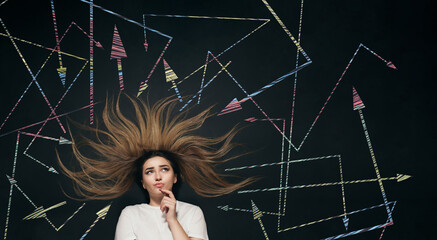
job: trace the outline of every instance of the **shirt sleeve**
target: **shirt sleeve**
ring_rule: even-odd
[[[189,227],[187,234],[189,237],[198,238],[205,240],[208,240],[207,228],[206,224],[202,210],[198,207],[196,206],[193,212],[194,212],[190,222]]]
[[[116,228],[115,236],[114,240],[132,240],[136,239],[136,237],[134,233],[130,214],[129,213],[129,209],[126,208],[121,212]]]

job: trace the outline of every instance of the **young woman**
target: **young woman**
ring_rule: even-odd
[[[207,118],[211,116],[210,107],[194,117],[187,118],[187,113],[178,113],[174,110],[177,100],[164,99],[151,106],[138,99],[127,97],[133,108],[135,115],[131,120],[121,112],[118,97],[114,108],[108,100],[102,115],[104,128],[87,128],[95,133],[96,139],[83,138],[83,142],[78,142],[73,138],[73,152],[80,166],[78,171],[71,170],[59,161],[61,168],[65,174],[73,180],[76,194],[85,200],[98,199],[111,199],[119,197],[128,191],[135,182],[147,191],[149,196],[149,204],[140,204],[126,207],[120,215],[116,231],[115,240],[170,239],[178,240],[187,239],[195,240],[199,239],[208,240],[205,220],[201,209],[196,206],[176,200],[172,191],[173,185],[182,180],[188,184],[199,196],[210,197],[225,195],[232,192],[253,182],[254,178],[249,178],[237,183],[229,183],[224,179],[225,175],[217,173],[214,169],[214,165],[230,159],[218,160],[225,156],[234,146],[231,142],[237,131],[235,128],[219,138],[209,138],[196,135],[195,131],[199,129]],[[89,155],[84,153],[82,146],[90,147],[92,151]]]
[[[208,239],[206,224],[201,209],[196,206],[176,200],[172,190],[173,185],[177,183],[179,171],[176,159],[177,157],[166,151],[149,151],[138,160],[138,178],[141,182],[142,187],[147,190],[149,197],[149,204],[140,204],[126,207],[121,214],[117,226],[115,240],[132,239],[201,239],[205,240]]]

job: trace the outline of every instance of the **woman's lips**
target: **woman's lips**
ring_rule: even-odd
[[[162,183],[157,183],[153,185],[158,188],[161,188],[165,185]]]

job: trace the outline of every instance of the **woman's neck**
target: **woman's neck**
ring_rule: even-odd
[[[160,206],[161,204],[161,202],[163,198],[163,196],[158,196],[154,197],[150,197],[149,200],[149,205],[152,206]]]

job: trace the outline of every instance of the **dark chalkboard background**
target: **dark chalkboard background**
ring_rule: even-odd
[[[376,174],[358,111],[352,109],[352,88],[356,89],[366,107],[362,111],[381,177],[388,178],[402,174],[413,176],[405,181],[382,180],[388,202],[397,201],[392,213],[394,224],[387,227],[381,239],[433,239],[433,202],[436,198],[432,180],[436,165],[432,149],[436,141],[436,127],[432,123],[435,110],[435,84],[431,82],[431,69],[434,46],[428,33],[432,31],[431,6],[426,2],[391,1],[306,1],[267,1],[296,40],[300,38],[300,44],[312,63],[299,54],[298,65],[307,64],[303,69],[252,98],[276,124],[281,129],[285,120],[285,136],[289,137],[293,97],[295,91],[292,143],[297,147],[301,144],[299,151],[289,147],[278,130],[268,121],[244,121],[249,118],[267,119],[251,100],[241,103],[242,110],[210,118],[198,134],[205,136],[219,136],[238,123],[246,127],[235,140],[243,145],[229,154],[252,153],[218,167],[219,171],[235,167],[321,157],[325,159],[290,164],[288,184],[282,176],[282,187],[335,182],[340,182],[339,159],[340,155],[344,181],[375,179]],[[56,46],[51,1],[0,0],[0,82],[0,152],[0,228],[5,239],[84,239],[112,239],[119,214],[125,206],[146,201],[136,186],[123,196],[112,201],[94,201],[83,203],[69,199],[62,192],[72,193],[71,183],[65,176],[47,170],[57,169],[55,148],[65,163],[74,165],[70,145],[61,145],[55,140],[61,137],[71,139],[52,118],[41,129],[42,123],[52,112],[43,96],[55,108],[61,122],[65,128],[69,119],[86,124],[90,123],[90,108],[79,109],[90,104],[90,61],[90,39],[74,24],[60,43],[61,51],[72,55],[62,55],[62,65],[67,68],[66,87],[62,85],[56,70],[60,65],[58,54],[52,51]],[[232,61],[226,69],[249,95],[296,68],[296,46],[262,1],[96,1],[93,10],[93,38],[104,48],[93,47],[94,112],[97,120],[106,96],[116,96],[119,91],[117,60],[110,60],[114,25],[118,30],[128,58],[121,59],[126,92],[135,96],[140,85],[152,71],[148,87],[141,96],[151,102],[176,93],[166,79],[162,60],[157,61],[169,38],[154,31],[171,36],[172,40],[163,56],[178,77],[178,82],[203,65],[208,51],[215,55],[222,64]],[[388,215],[385,206],[350,215],[347,232],[341,217],[312,224],[304,224],[344,214],[341,185],[299,188],[281,192],[281,201],[286,196],[286,209],[278,222],[279,190],[210,198],[199,197],[184,184],[178,194],[178,199],[199,205],[204,211],[211,239],[322,239],[387,223]],[[248,95],[223,71],[203,92],[200,104],[191,104],[191,115],[211,105],[217,114],[236,97],[239,101]],[[59,40],[72,22],[90,34],[90,3],[71,1],[53,1]],[[378,181],[344,185],[345,208],[348,213],[384,203]],[[228,172],[241,177],[258,176],[261,180],[244,190],[280,187],[281,165]],[[203,69],[177,85],[182,96],[193,96],[200,89]],[[386,62],[361,47],[330,98],[331,92],[357,49],[361,43],[385,60],[393,63],[398,70],[387,67]],[[41,205],[45,209],[65,201],[65,205],[46,211],[46,218],[22,220]],[[384,227],[350,236],[346,239],[379,239]],[[209,64],[205,74],[205,82],[213,77],[222,68],[214,61]],[[150,14],[145,17],[148,52],[144,47],[144,32],[142,27],[127,20],[143,24],[143,14]],[[96,213],[108,204],[112,204],[105,218],[97,220]],[[259,219],[254,219],[252,201],[264,215]],[[208,16],[204,18],[151,15]],[[32,137],[36,133],[53,138]],[[226,17],[243,19],[218,19],[213,17]],[[71,86],[64,98],[60,100],[70,84]],[[79,134],[78,130],[72,127],[72,134]],[[326,102],[320,117],[314,121]],[[302,21],[299,25],[302,6]]]

